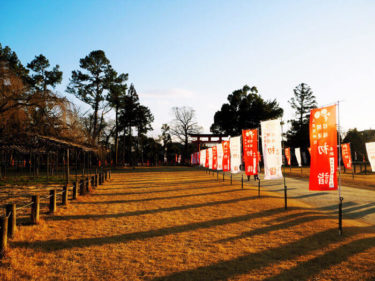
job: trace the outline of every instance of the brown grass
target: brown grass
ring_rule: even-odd
[[[177,169],[168,171],[152,168],[139,170],[135,173],[114,173],[111,182],[102,186],[92,194],[84,197],[64,208],[59,208],[56,216],[45,216],[41,224],[36,226],[22,226],[10,244],[11,249],[0,263],[0,280],[375,280],[375,232],[372,227],[360,222],[344,220],[344,237],[338,236],[337,219],[315,210],[300,202],[289,199],[289,211],[283,210],[283,199],[276,194],[263,192],[261,198],[257,198],[257,190],[253,189],[240,190],[238,182],[232,186],[227,182],[217,182],[215,177],[206,174],[202,171]]]

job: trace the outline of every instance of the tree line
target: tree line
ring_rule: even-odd
[[[115,164],[128,162],[133,165],[138,161],[155,158],[162,146],[146,135],[152,128],[151,124],[154,118],[149,108],[141,104],[136,89],[132,83],[128,88],[128,73],[118,73],[112,66],[104,51],[100,50],[93,51],[79,61],[79,69],[72,71],[66,92],[73,95],[91,107],[92,111],[83,113],[71,102],[67,98],[56,93],[55,87],[62,82],[63,73],[58,65],[51,66],[48,59],[42,54],[38,55],[24,67],[15,52],[8,46],[3,47],[0,43],[0,136],[9,138],[20,137],[19,132],[37,134],[45,136],[52,136],[78,143],[109,148],[113,151]],[[112,111],[116,119],[112,122],[107,116]]]
[[[219,110],[214,114],[214,121],[210,128],[212,133],[229,135],[233,136],[237,135],[241,135],[243,129],[247,129],[260,128],[260,122],[263,120],[282,118],[284,110],[279,105],[276,99],[270,100],[263,99],[255,86],[250,87],[246,85],[239,89],[234,91],[226,97],[228,102],[223,104]],[[318,107],[318,103],[310,86],[305,83],[301,83],[293,89],[293,95],[288,101],[294,113],[294,118],[283,122],[281,124],[289,123],[289,128],[284,134],[284,143],[286,147],[299,148],[308,155],[307,150],[310,145],[309,130],[310,110]],[[354,128],[344,132],[340,132],[340,137],[342,142],[351,144],[352,159],[356,161],[362,161],[366,159],[365,142],[375,141],[375,130],[368,130],[360,131]]]
[[[104,147],[110,150],[115,165],[127,163],[134,166],[141,162],[175,162],[175,155],[182,155],[182,162],[188,162],[191,153],[198,149],[190,143],[190,134],[203,132],[196,119],[195,110],[190,107],[172,107],[173,120],[162,125],[159,137],[154,139],[146,135],[152,130],[153,114],[149,108],[141,104],[134,84],[128,82],[130,74],[116,72],[103,50],[95,50],[79,60],[79,67],[71,73],[66,91],[91,107],[90,111],[83,112],[65,97],[56,93],[56,86],[62,82],[63,74],[58,65],[51,66],[49,61],[42,53],[24,66],[11,48],[0,44],[0,138],[12,138],[22,132],[56,137],[78,143]],[[227,95],[227,100],[214,115],[210,131],[214,133],[234,136],[241,134],[242,129],[260,128],[260,121],[282,117],[284,112],[276,99],[267,100],[262,97],[256,86],[245,86]],[[318,103],[310,86],[302,82],[294,88],[289,103],[295,114],[293,119],[287,120],[289,129],[284,134],[285,146],[299,147],[305,152],[309,146],[309,118],[310,110],[317,107]],[[373,130],[359,131],[354,128],[341,136],[344,142],[351,142],[354,159],[362,160],[365,155],[364,143],[375,139],[375,134]]]

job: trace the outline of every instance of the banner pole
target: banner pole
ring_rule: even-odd
[[[339,227],[339,234],[341,237],[343,233],[342,222],[342,207],[344,198],[341,195],[341,136],[340,131],[341,133],[340,120],[339,101],[337,102],[338,124],[338,129],[339,155],[339,181],[338,185],[339,203]]]
[[[284,184],[284,201],[285,205],[284,207],[286,211],[287,209],[287,192],[286,177],[284,172],[283,176]],[[285,148],[283,138],[283,121],[281,121],[281,134],[282,150],[284,151]]]

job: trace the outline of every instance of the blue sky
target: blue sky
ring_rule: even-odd
[[[52,65],[59,64],[64,73],[64,81],[57,89],[63,95],[72,70],[78,68],[79,60],[93,50],[103,49],[117,71],[129,73],[129,82],[134,83],[143,104],[148,105],[155,116],[153,136],[158,135],[162,123],[170,122],[172,118],[171,110],[173,106],[190,106],[195,109],[199,124],[208,132],[215,113],[226,100],[227,95],[246,84],[257,86],[260,94],[267,99],[277,99],[285,110],[284,119],[288,120],[294,115],[287,101],[292,97],[292,89],[301,82],[309,84],[317,98],[319,106],[342,100],[340,111],[341,124],[344,130],[354,127],[362,129],[375,128],[375,120],[372,116],[375,102],[375,1],[354,0],[350,1],[271,1],[124,1],[61,1],[35,1],[1,0],[0,5],[0,43],[11,47],[25,65],[41,52],[49,59]],[[77,101],[72,95],[65,94],[84,110],[88,107]]]

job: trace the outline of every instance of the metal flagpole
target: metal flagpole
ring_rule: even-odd
[[[340,129],[341,131],[340,122],[339,102],[338,100],[337,105],[338,125],[338,143],[339,151],[338,149],[339,154],[339,158],[338,156],[339,162],[339,171],[338,186],[339,204],[339,233],[340,237],[343,233],[342,224],[342,207],[344,198],[341,195],[341,138]]]
[[[257,167],[258,175],[257,173],[258,185],[258,197],[260,197],[260,175],[259,177],[260,173],[260,156],[258,160],[258,155],[260,155],[260,128],[257,128],[257,136],[258,140],[257,147],[258,147],[257,152]]]
[[[287,210],[287,192],[286,177],[284,172],[283,176],[284,184],[284,194],[285,210]],[[284,150],[283,133],[283,122],[281,119],[281,138],[282,146],[282,150]]]

